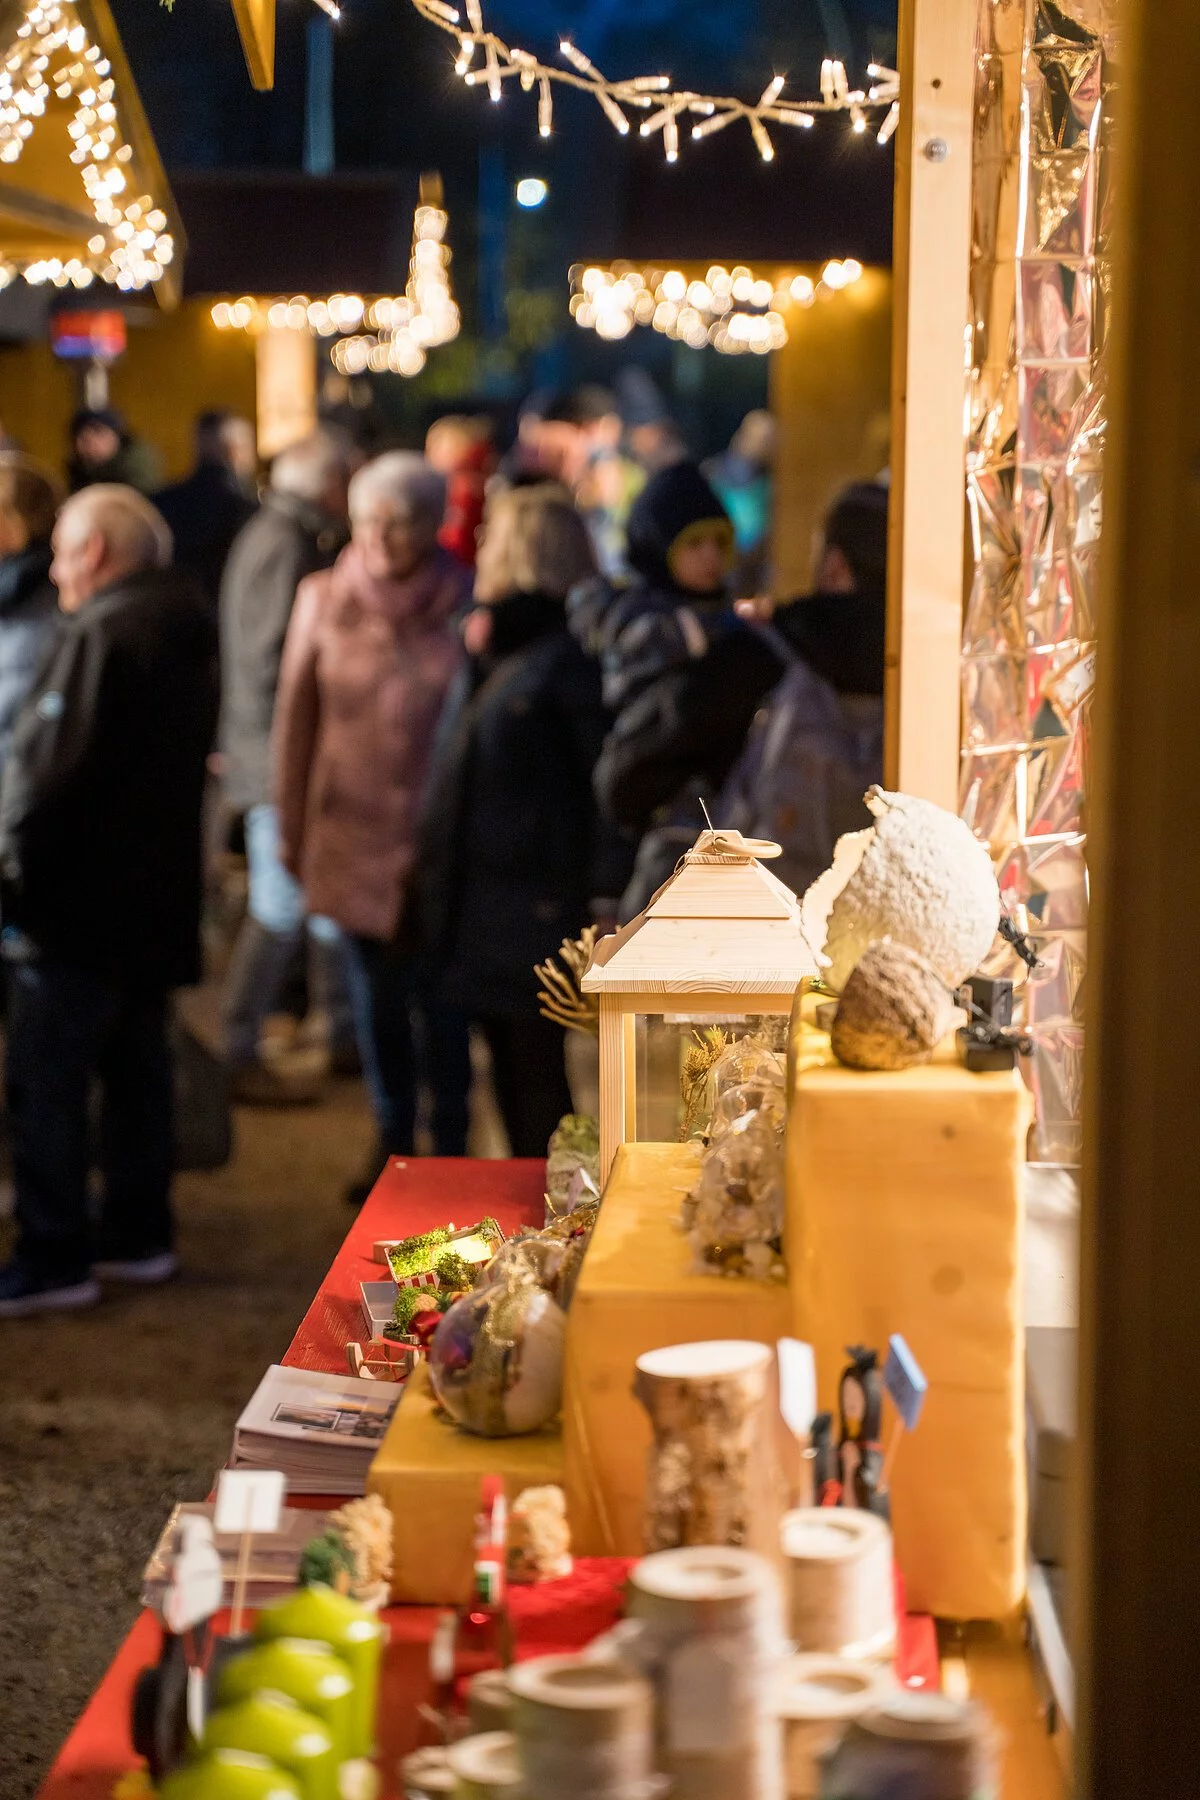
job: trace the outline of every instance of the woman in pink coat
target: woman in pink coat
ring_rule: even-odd
[[[466,1017],[436,1001],[415,952],[407,895],[417,853],[422,796],[443,701],[460,659],[457,619],[469,592],[469,576],[436,542],[446,503],[444,481],[419,455],[395,451],[363,467],[349,485],[351,541],[331,569],[308,577],[299,588],[284,650],[274,725],[274,762],[283,862],[303,885],[308,912],[330,916],[346,933],[351,992],[362,1059],[379,1128],[381,1156],[412,1153],[419,1078],[432,1089],[434,1149],[441,1155],[465,1154],[470,1073]]]

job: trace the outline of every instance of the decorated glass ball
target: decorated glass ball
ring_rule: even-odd
[[[511,1270],[502,1279],[464,1295],[450,1307],[432,1338],[429,1354],[430,1375],[435,1396],[452,1419],[465,1430],[489,1438],[533,1433],[554,1419],[561,1406],[565,1316],[553,1297],[531,1279]]]

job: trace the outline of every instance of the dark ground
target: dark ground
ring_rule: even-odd
[[[359,1083],[341,1081],[320,1108],[239,1112],[235,1159],[219,1174],[181,1177],[177,1190],[182,1278],[148,1293],[114,1288],[98,1310],[75,1317],[0,1324],[0,1800],[28,1800],[136,1615],[141,1570],[173,1503],[204,1496],[226,1454],[233,1425],[266,1365],[282,1356],[350,1223],[341,1192],[369,1152],[372,1128]]]

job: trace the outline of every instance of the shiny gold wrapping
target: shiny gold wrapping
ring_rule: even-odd
[[[1082,1043],[1081,999],[1086,953],[1086,800],[1089,701],[1094,672],[1095,589],[1102,514],[1102,458],[1106,418],[1103,350],[1110,198],[1105,161],[1116,0],[980,0],[977,43],[968,491],[974,561],[964,618],[961,812],[992,847],[1006,905],[1035,941],[1043,966],[1030,977],[1007,949],[997,955],[991,972],[1013,974],[1021,989],[1021,1016],[1035,1043],[1031,1072],[1037,1113],[1036,1154],[1048,1160],[1077,1161]]]

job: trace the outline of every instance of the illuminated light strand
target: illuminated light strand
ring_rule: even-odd
[[[767,124],[811,128],[817,114],[848,113],[855,134],[866,132],[873,109],[886,115],[875,136],[884,145],[897,128],[888,122],[898,104],[899,75],[882,65],[868,65],[869,90],[851,89],[844,63],[831,57],[822,63],[819,100],[782,100],[787,77],[775,75],[755,103],[729,96],[710,96],[674,88],[667,75],[634,76],[610,81],[569,37],[561,37],[558,47],[563,66],[547,64],[525,50],[512,47],[486,27],[481,0],[465,0],[466,25],[444,0],[409,0],[420,17],[457,40],[454,72],[470,87],[486,85],[493,103],[502,98],[504,80],[515,75],[526,92],[537,89],[538,131],[544,138],[552,132],[552,84],[565,85],[591,95],[619,135],[628,136],[632,126],[624,108],[651,109],[656,95],[662,103],[638,128],[642,137],[662,132],[667,161],[678,160],[681,113],[701,114],[704,124],[691,127],[690,138],[698,142],[738,120],[746,121],[762,160],[772,162],[776,151]],[[482,47],[484,62],[481,70],[476,60]]]
[[[422,203],[415,212],[409,278],[404,295],[368,299],[356,294],[336,293],[323,300],[301,295],[264,301],[251,296],[216,303],[211,310],[212,323],[221,331],[236,330],[257,334],[269,329],[302,331],[323,339],[333,339],[330,352],[333,367],[343,375],[391,372],[410,378],[420,373],[431,349],[450,342],[459,335],[461,320],[449,280],[450,253],[445,243],[449,217],[441,207]]]
[[[0,60],[0,164],[17,162],[52,96],[75,105],[67,129],[72,145],[70,159],[77,167],[99,229],[87,243],[86,255],[5,261],[0,267],[0,287],[19,273],[30,283],[87,288],[97,276],[124,291],[138,290],[160,279],[175,256],[166,214],[149,194],[129,194],[127,172],[134,150],[122,136],[112,69],[99,46],[92,44],[70,0],[33,0]]]
[[[578,265],[571,270],[570,312],[577,324],[612,342],[622,339],[637,326],[646,326],[698,350],[709,346],[724,354],[768,354],[788,343],[787,312],[794,307],[807,308],[854,285],[863,276],[862,264],[853,258],[826,262],[817,281],[805,273],[768,279],[741,264],[730,270],[714,265],[702,280],[689,280],[682,270],[639,269],[624,262],[606,268]]]

